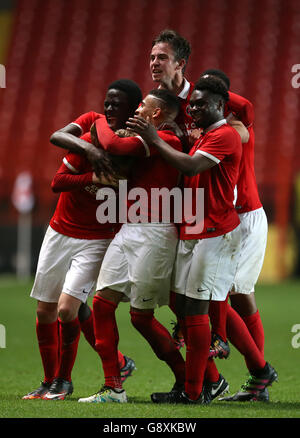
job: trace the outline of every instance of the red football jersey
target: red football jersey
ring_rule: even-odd
[[[255,172],[254,150],[255,144],[255,137],[253,128],[254,118],[254,112],[252,103],[243,97],[231,92],[229,92],[230,99],[226,106],[226,116],[231,113],[237,117],[248,129],[249,135],[249,142],[241,144],[243,151],[241,160],[239,176],[237,184],[237,192],[236,209],[239,214],[255,210],[262,207],[258,191]]]
[[[98,118],[102,116],[102,114],[97,113],[93,111],[91,111],[81,115],[71,123],[74,124],[81,128],[81,135],[90,131],[90,129],[93,124]]]
[[[96,211],[100,203],[96,198],[97,190],[104,186],[92,183],[92,167],[85,157],[73,153],[69,153],[63,158],[63,163],[59,169],[52,183],[53,190],[61,192],[53,217],[51,218],[50,225],[54,230],[64,235],[75,238],[84,239],[100,239],[113,238],[115,233],[114,224],[100,224],[97,220],[96,215]],[[88,133],[83,139],[88,140]]]
[[[209,131],[203,134],[188,154],[192,156],[196,153],[201,153],[205,156],[216,161],[217,165],[203,172],[191,177],[184,176],[184,187],[193,189],[193,214],[195,214],[196,204],[195,198],[197,188],[204,188],[204,223],[199,224],[203,226],[192,226],[186,222],[183,223],[180,230],[180,238],[183,240],[209,238],[225,234],[237,227],[240,222],[238,215],[234,207],[234,189],[237,182],[242,151],[240,136],[235,129],[229,126],[225,120],[211,126]]]

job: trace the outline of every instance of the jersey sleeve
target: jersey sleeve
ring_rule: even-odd
[[[106,119],[104,118],[99,118],[95,124],[99,141],[104,150],[114,155],[121,155],[144,156],[149,156],[149,149],[147,145],[143,139],[139,136],[127,137],[119,137],[115,132],[111,130],[107,123]]]
[[[85,158],[73,153],[69,153],[63,158],[63,162],[57,172],[52,181],[51,186],[52,190],[56,193],[60,192],[69,191],[80,188],[84,187],[92,182],[92,178],[93,172],[83,168],[85,164]],[[86,172],[79,172],[84,170]]]
[[[201,146],[195,152],[200,153],[206,157],[214,161],[218,164],[221,161],[228,155],[232,154],[233,149],[236,144],[235,132],[228,130],[226,133],[222,130],[221,132],[217,130],[210,134],[208,139],[207,139],[202,147]]]
[[[101,115],[93,111],[91,111],[81,115],[72,122],[72,124],[74,124],[80,128],[81,130],[81,134],[83,134],[90,131],[90,129],[92,125],[100,116]]]
[[[87,159],[83,156],[75,153],[69,152],[63,159],[63,163],[68,169],[70,171],[74,174],[79,174],[86,173],[87,169],[89,166]]]
[[[227,111],[234,114],[245,126],[247,128],[251,127],[254,122],[254,110],[253,105],[250,101],[243,97],[235,93],[229,92],[229,100],[227,103]]]

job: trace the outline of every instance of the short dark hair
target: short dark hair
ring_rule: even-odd
[[[175,59],[177,62],[181,59],[185,59],[187,65],[189,57],[191,53],[191,46],[189,42],[177,32],[173,30],[169,29],[164,29],[166,30],[161,31],[157,37],[152,41],[152,47],[159,43],[168,43],[171,47],[174,53]],[[184,66],[183,71],[184,73],[185,68]]]
[[[211,75],[219,78],[223,80],[227,87],[227,90],[229,90],[230,86],[230,80],[229,78],[224,71],[217,69],[206,69],[201,75],[202,77],[206,75]]]
[[[172,92],[166,89],[152,89],[148,94],[157,98],[161,100],[165,106],[168,112],[172,113],[174,115],[174,119],[176,117],[180,110],[180,102],[178,97]]]
[[[141,90],[138,84],[135,82],[129,79],[120,79],[113,82],[108,86],[108,90],[113,89],[119,90],[124,92],[127,95],[129,104],[131,111],[132,112],[134,112],[142,100],[143,99]]]
[[[194,89],[197,90],[207,90],[213,94],[218,96],[222,98],[225,103],[229,100],[229,96],[226,85],[225,84],[223,80],[215,76],[210,75],[206,75],[203,77],[202,75],[196,83]]]

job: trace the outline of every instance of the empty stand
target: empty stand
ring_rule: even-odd
[[[299,91],[291,87],[291,66],[300,62],[300,9],[298,0],[225,0],[208,1],[200,0],[75,0],[71,2],[59,0],[19,0],[16,7],[13,32],[6,64],[7,74],[7,88],[0,91],[0,198],[8,207],[13,184],[18,172],[30,169],[34,178],[34,188],[37,201],[36,220],[42,222],[48,220],[57,198],[50,190],[50,183],[64,153],[49,143],[51,133],[67,124],[80,114],[91,109],[101,112],[106,88],[111,81],[121,77],[128,77],[138,82],[145,95],[153,86],[149,71],[149,54],[153,37],[165,28],[174,28],[192,42],[192,53],[186,72],[187,77],[195,81],[203,69],[210,68],[221,68],[230,76],[233,90],[250,99],[255,104],[256,160],[257,177],[263,200],[270,214],[276,211],[274,217],[283,224],[287,224],[293,178],[299,170],[300,161],[296,146],[299,135]],[[285,213],[279,211],[284,205]]]

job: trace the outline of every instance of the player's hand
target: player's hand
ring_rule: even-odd
[[[99,149],[95,147],[90,147],[88,151],[87,150],[86,155],[91,164],[96,175],[100,178],[104,175],[108,180],[110,176],[114,174],[114,171],[112,167],[112,164],[109,158],[105,152],[101,149]]]
[[[172,121],[168,121],[170,122],[165,122],[160,125],[158,129],[161,130],[169,130],[171,131],[180,139],[184,137],[184,133],[183,132],[179,127],[176,122]]]
[[[133,118],[129,118],[129,119],[126,123],[127,127],[130,132],[134,132],[141,136],[145,141],[147,144],[151,144],[156,140],[159,138],[157,132],[156,128],[149,122],[149,118],[145,119],[139,116],[134,116]]]
[[[108,185],[109,186],[118,187],[118,180],[116,179],[112,176],[106,177],[102,174],[101,173],[98,177],[94,171],[92,177],[92,182],[96,184]]]

